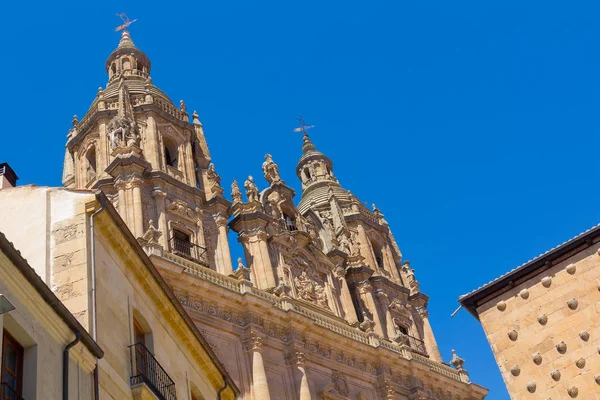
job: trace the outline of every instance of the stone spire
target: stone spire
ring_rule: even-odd
[[[135,46],[130,36],[129,31],[125,30],[123,30],[120,42],[119,43],[118,48],[127,47],[135,47]]]

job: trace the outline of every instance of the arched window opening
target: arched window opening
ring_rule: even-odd
[[[372,241],[371,240],[371,244],[375,258],[376,264],[377,264],[377,268],[382,269],[384,269],[384,264],[383,255],[381,249],[381,248],[376,242]]]
[[[307,180],[309,181],[311,180],[311,176],[309,168],[305,168],[304,171],[305,175]]]
[[[96,150],[95,146],[93,146],[88,149],[85,156],[86,160],[86,174],[87,182],[91,181],[91,180],[95,179],[96,175]]]
[[[111,65],[110,72],[111,70],[111,76],[115,74],[116,74],[116,69],[117,71],[116,64],[114,61]]]
[[[131,62],[129,58],[128,57],[124,57],[122,61],[122,68],[123,70],[127,70],[131,69]]]
[[[165,146],[164,147],[165,161],[166,165],[170,166],[177,169],[178,167],[178,155],[177,148],[174,142],[167,138],[165,138],[164,141]]]
[[[289,231],[296,231],[297,229],[296,223],[294,219],[288,215],[284,213],[284,217],[286,228]]]

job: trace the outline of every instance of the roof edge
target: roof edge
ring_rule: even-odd
[[[475,318],[480,319],[476,309],[481,305],[526,281],[540,274],[561,262],[565,256],[569,257],[573,255],[581,252],[595,244],[600,242],[600,224],[580,234],[571,239],[497,278],[475,290],[459,297],[458,302],[472,314]]]

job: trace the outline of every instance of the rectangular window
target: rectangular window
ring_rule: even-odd
[[[3,388],[2,399],[11,399],[16,397],[16,395],[21,395],[23,380],[23,360],[24,350],[22,346],[5,330],[3,334],[2,365],[1,376],[1,380],[3,384]]]
[[[147,354],[145,348],[146,342],[145,337],[145,333],[138,322],[134,319],[133,323],[134,327],[134,341],[136,345],[140,344],[143,346],[135,346],[136,364],[136,375],[146,375],[147,369]]]
[[[173,234],[173,248],[174,252],[186,256],[191,256],[191,250],[192,246],[190,236],[183,232],[174,229]]]

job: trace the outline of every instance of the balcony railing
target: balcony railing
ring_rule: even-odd
[[[3,400],[24,400],[13,388],[6,383],[0,383],[0,395],[1,395],[0,399]]]
[[[402,333],[398,333],[393,339],[394,342],[405,345],[409,346],[412,350],[424,356],[428,357],[427,349],[423,340],[417,338],[407,334]]]
[[[428,355],[426,347],[424,341],[415,337],[408,335],[407,334],[408,338],[409,346],[415,351],[420,354],[428,357]]]
[[[175,384],[166,372],[146,347],[143,344],[139,343],[134,345],[130,346],[132,353],[132,361],[131,365],[132,371],[132,375],[130,381],[131,387],[142,383],[146,384],[151,391],[161,400],[176,400],[176,389]]]
[[[170,246],[170,251],[175,254],[192,261],[204,266],[208,266],[207,249],[203,247],[196,245],[192,243],[188,240],[176,237],[172,237],[169,242]]]

